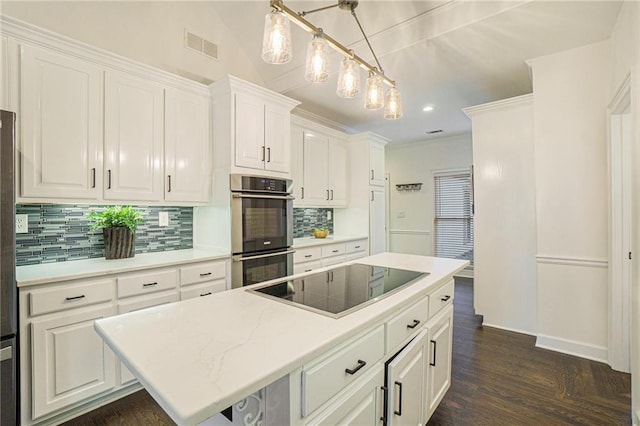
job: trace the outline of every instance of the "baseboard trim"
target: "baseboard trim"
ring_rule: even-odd
[[[537,337],[535,346],[541,348],[563,353],[604,363],[608,365],[608,348],[599,346],[592,345],[570,340],[544,335],[538,335]]]
[[[536,258],[537,263],[546,264],[552,264],[572,266],[581,266],[588,267],[607,268],[608,266],[608,260],[604,259],[575,258],[573,257],[563,257],[547,255],[537,255]]]
[[[635,419],[633,420],[633,424],[636,426],[640,425],[640,409],[636,411],[635,415]]]
[[[482,325],[487,327],[495,328],[501,330],[523,334],[531,336],[536,337],[536,334],[531,332],[518,329],[511,328],[488,323],[483,321]]]

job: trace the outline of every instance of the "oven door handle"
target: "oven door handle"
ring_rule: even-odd
[[[293,196],[287,196],[265,195],[261,195],[245,194],[233,193],[231,198],[241,198],[262,199],[266,199],[287,200],[293,200],[296,198]]]
[[[245,261],[263,258],[271,257],[275,256],[288,254],[295,253],[296,250],[289,250],[287,251],[260,255],[250,256],[246,257],[241,255],[236,255],[232,256],[233,261]]]

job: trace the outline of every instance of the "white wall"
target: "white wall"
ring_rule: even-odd
[[[472,118],[473,138],[474,185],[475,214],[474,221],[474,305],[476,313],[483,315],[483,324],[530,334],[536,334],[536,266],[535,262],[536,244],[535,191],[533,154],[534,144],[532,95],[523,96],[465,109],[466,113]]]
[[[532,60],[534,96],[533,111],[534,120],[537,236],[537,320],[538,345],[606,362],[608,339],[608,295],[607,148],[606,112],[610,77],[610,44],[606,41]]]
[[[69,37],[143,63],[197,80],[206,79],[215,81],[230,73],[244,79],[263,85],[262,78],[255,71],[251,62],[237,44],[211,2],[183,2],[145,1],[135,2],[113,1],[51,1],[39,2],[2,0],[2,15],[11,16]],[[213,60],[195,51],[184,48],[184,29],[219,45],[219,61]]]
[[[433,173],[440,170],[470,168],[472,161],[471,134],[466,134],[429,141],[398,145],[390,144],[386,146],[386,170],[390,177],[389,210],[389,251],[401,253],[432,255],[433,251],[432,234],[434,207]],[[405,183],[417,183],[422,182],[422,189],[417,192],[397,192],[395,185]]]
[[[610,38],[611,48],[612,74],[610,90],[610,96],[613,97],[627,75],[631,74],[631,90],[636,95],[632,97],[631,104],[632,126],[635,126],[633,137],[635,152],[633,163],[633,175],[632,194],[640,194],[640,100],[637,94],[640,87],[640,5],[637,1],[628,1],[623,4]],[[636,259],[632,266],[632,320],[631,329],[632,343],[631,353],[632,389],[632,410],[635,414],[633,421],[633,425],[640,425],[640,263]],[[640,196],[636,196],[632,208],[633,212],[632,229],[632,252],[637,255],[640,251]]]

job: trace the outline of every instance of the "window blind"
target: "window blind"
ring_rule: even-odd
[[[470,171],[451,173],[442,173],[434,175],[435,213],[434,223],[435,237],[435,256],[442,257],[468,260],[473,263],[473,229],[472,200],[472,177]]]

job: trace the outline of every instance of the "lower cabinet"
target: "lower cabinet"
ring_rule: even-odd
[[[95,331],[93,325],[95,320],[115,315],[117,310],[112,306],[87,309],[77,309],[55,317],[31,322],[32,344],[31,348],[32,362],[32,417],[38,418],[64,407],[110,390],[115,387],[115,357]]]
[[[344,243],[339,243],[327,242],[303,248],[297,248],[294,254],[294,274],[312,271],[312,270],[345,262],[346,261],[352,261],[367,256],[367,239],[355,240]]]
[[[453,308],[450,304],[448,307],[432,320],[429,330],[429,354],[428,377],[428,388],[429,390],[427,402],[428,403],[427,418],[431,416],[451,385],[452,345],[453,323]]]
[[[449,283],[439,287],[410,306],[401,308],[376,327],[353,337],[349,341],[324,354],[302,367],[297,379],[291,381],[291,389],[302,389],[298,399],[292,398],[291,417],[294,423],[309,425],[341,424],[376,425],[425,425],[449,389],[451,381],[453,299],[448,297],[445,304],[429,303],[432,297],[443,298],[443,293],[449,293],[452,288]],[[429,312],[432,306],[436,306],[434,312]]]
[[[21,386],[21,425],[58,424],[83,411],[111,401],[136,388],[136,379],[106,345],[94,330],[94,322],[100,319],[224,290],[226,286],[227,259],[190,263],[181,267],[153,268],[136,272],[23,287],[19,289]]]
[[[425,375],[427,364],[426,360],[428,356],[426,352],[429,335],[428,330],[425,329],[388,363],[387,370],[387,381],[386,385],[388,394],[386,412],[387,425],[417,425],[423,423],[423,407],[426,403],[426,379]]]

